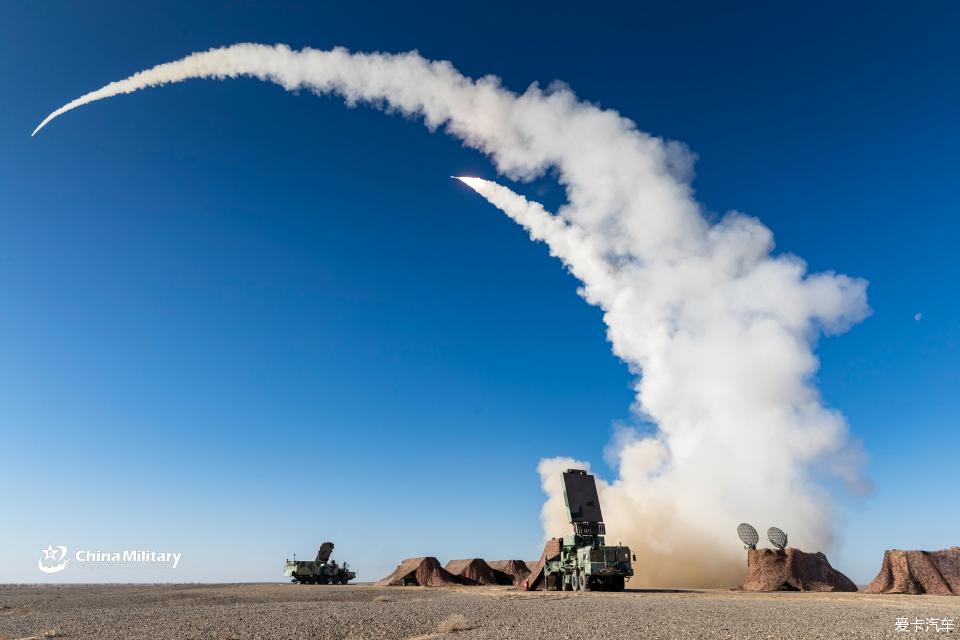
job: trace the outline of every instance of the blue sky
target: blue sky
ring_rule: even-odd
[[[606,343],[600,312],[576,297],[577,282],[512,222],[447,175],[496,176],[485,158],[408,120],[252,81],[193,82],[116,98],[67,114],[34,140],[29,133],[50,110],[113,79],[196,50],[243,41],[390,51],[417,49],[428,58],[449,59],[467,75],[497,74],[514,91],[560,78],[585,99],[616,109],[652,134],[683,141],[699,155],[694,188],[709,211],[736,209],[757,216],[776,233],[778,250],[800,254],[812,267],[867,278],[873,315],[844,335],[821,340],[819,385],[828,404],[844,412],[869,456],[870,496],[841,496],[840,541],[830,560],[860,583],[874,576],[884,548],[939,548],[957,543],[960,515],[955,506],[960,330],[956,161],[956,9],[944,4],[839,8],[826,3],[772,12],[762,5],[728,8],[693,3],[621,8],[438,3],[350,8],[346,4],[144,3],[7,3],[0,26],[0,203],[0,524],[0,581],[38,581],[37,551],[51,543],[98,549],[146,548],[184,552],[177,574],[143,574],[137,579],[278,580],[283,557],[310,554],[328,537],[366,579],[378,579],[406,555],[536,557],[540,543],[538,459],[572,454],[610,476],[602,455],[614,422],[630,419],[631,376]],[[544,179],[521,189],[551,203],[562,193]]]

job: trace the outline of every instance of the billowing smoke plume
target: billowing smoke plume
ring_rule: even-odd
[[[841,332],[868,314],[864,281],[832,273],[807,274],[804,262],[791,255],[773,255],[773,234],[756,219],[731,211],[715,224],[707,221],[691,190],[692,157],[682,145],[646,135],[619,114],[580,101],[564,86],[545,91],[535,85],[519,95],[504,89],[496,78],[467,79],[446,62],[431,62],[416,54],[354,54],[342,49],[293,51],[284,46],[241,44],[196,54],[147,70],[88,94],[51,113],[34,133],[65,111],[102,98],[187,79],[250,76],[277,83],[287,89],[340,94],[350,104],[364,102],[423,119],[430,129],[442,128],[490,156],[501,174],[525,181],[553,169],[568,195],[567,202],[556,214],[489,180],[462,179],[542,242],[582,283],[580,294],[603,310],[613,351],[636,373],[635,427],[618,427],[607,452],[620,477],[600,487],[609,536],[631,545],[638,556],[636,585],[718,586],[733,584],[743,571],[742,553],[732,536],[739,520],[783,527],[797,544],[812,551],[830,545],[830,503],[818,478],[831,475],[857,485],[857,448],[849,443],[844,417],[824,407],[810,380],[819,366],[811,348],[821,332]],[[547,499],[542,515],[546,536],[568,531],[559,474],[566,467],[587,465],[572,459],[542,460],[539,469]]]
[[[638,416],[654,421],[660,429],[646,437],[633,429],[619,428],[607,452],[619,469],[618,481],[598,484],[609,533],[625,541],[642,557],[634,585],[719,586],[736,584],[745,565],[732,533],[740,519],[751,520],[764,528],[774,523],[789,531],[793,540],[809,550],[826,548],[830,541],[829,502],[809,476],[811,469],[822,469],[858,485],[856,448],[846,443],[846,426],[841,415],[824,408],[808,380],[818,366],[809,346],[819,327],[837,331],[866,313],[864,282],[832,274],[804,275],[804,265],[797,257],[771,257],[772,234],[756,220],[732,212],[715,225],[694,225],[688,235],[669,248],[630,246],[629,221],[615,220],[615,231],[592,227],[582,214],[565,210],[558,217],[498,184],[474,178],[461,179],[524,227],[533,239],[544,241],[582,283],[581,296],[602,308],[614,351],[641,375],[636,385]],[[566,467],[590,468],[585,462],[564,458],[540,461],[539,471],[548,500],[541,514],[546,532],[564,532],[568,527],[560,474]],[[642,215],[638,209],[628,209],[622,215]]]

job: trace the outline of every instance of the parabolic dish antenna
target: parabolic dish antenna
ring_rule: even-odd
[[[745,545],[745,549],[755,549],[759,538],[757,531],[753,526],[747,523],[740,523],[737,528],[737,533],[740,539]]]
[[[782,551],[787,545],[788,537],[787,539],[787,534],[777,527],[770,527],[767,532],[768,540],[776,547]]]

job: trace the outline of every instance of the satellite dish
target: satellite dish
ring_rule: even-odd
[[[757,531],[753,526],[747,523],[740,523],[737,528],[737,533],[740,539],[745,545],[745,549],[755,549],[759,538]]]
[[[786,533],[776,527],[770,527],[767,532],[768,540],[776,547],[782,551],[787,545],[788,538]]]

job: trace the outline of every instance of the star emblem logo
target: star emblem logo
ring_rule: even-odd
[[[38,567],[40,571],[50,574],[59,572],[66,568],[70,561],[67,557],[67,547],[59,544],[56,548],[49,544],[46,549],[41,549],[41,558],[38,562]],[[51,567],[51,563],[57,563]]]

